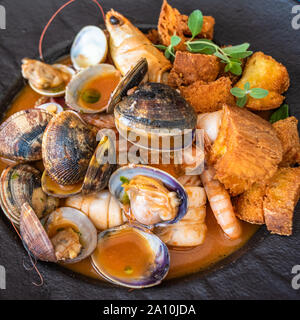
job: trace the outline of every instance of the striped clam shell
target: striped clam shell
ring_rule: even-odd
[[[36,169],[26,164],[18,164],[14,166],[6,168],[2,173],[0,180],[0,197],[2,209],[8,218],[18,225],[20,221],[21,206],[26,202],[34,209],[38,217],[40,218],[56,209],[58,205],[58,200],[52,197],[48,197],[43,191],[41,187],[41,173]]]
[[[100,191],[104,189],[107,185],[110,177],[113,172],[117,168],[117,164],[111,162],[109,158],[105,158],[111,155],[115,155],[115,150],[113,141],[109,137],[105,137],[99,143],[90,162],[88,169],[85,176],[82,188],[82,193],[84,194],[95,193]]]
[[[52,117],[52,114],[44,110],[38,109],[30,109],[22,111],[16,113],[7,119],[0,127],[0,156],[16,161],[21,162],[34,161],[42,159],[42,137],[45,129]]]
[[[44,133],[42,144],[42,155],[44,166],[51,179],[62,185],[68,185],[75,184],[83,180],[89,165],[90,160],[97,145],[96,136],[96,131],[84,122],[76,112],[72,111],[63,111],[52,118]]]

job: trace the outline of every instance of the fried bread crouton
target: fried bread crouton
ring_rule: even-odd
[[[213,82],[206,83],[206,82],[200,80],[195,82],[187,87],[181,86],[179,89],[182,96],[192,105],[196,112],[206,113],[207,112],[213,112],[222,109],[223,104],[235,105],[234,97],[230,94],[231,86],[231,80],[227,77],[222,77]]]
[[[235,86],[243,89],[246,82],[250,82],[250,88],[260,88],[268,90],[269,94],[263,99],[256,99],[249,97],[245,107],[255,110],[268,110],[278,108],[283,102],[284,98],[281,94],[285,92],[288,89],[290,82],[289,76],[286,68],[270,56],[266,55],[261,52],[257,52],[248,59],[241,79],[237,82]]]
[[[230,190],[230,193],[234,196],[242,193],[249,189],[254,182],[262,183],[271,177],[275,172],[282,159],[282,148],[281,143],[272,125],[267,121],[245,109],[234,106],[223,105],[223,115],[221,124],[217,138],[212,147],[210,158],[216,169],[216,177],[220,182],[224,184],[225,188]]]
[[[297,163],[300,163],[300,145],[298,129],[297,127],[298,121],[294,116],[278,121],[273,124],[274,129],[275,129],[278,136],[281,141],[283,149],[283,159],[279,166],[291,166]]]
[[[178,50],[186,50],[185,40],[191,36],[190,31],[188,27],[188,17],[185,15],[181,15],[177,9],[173,8],[164,0],[161,10],[158,23],[158,31],[161,43],[166,46],[169,46],[171,37],[176,33],[182,40],[180,44],[175,48]],[[209,16],[204,16],[202,30],[199,37],[203,38],[212,39],[213,37],[214,27],[215,21],[213,17]]]
[[[237,197],[233,199],[233,203],[235,210],[236,216],[240,219],[248,222],[254,224],[264,224],[265,222],[263,208],[263,198],[265,194],[266,188],[266,184],[258,184],[254,183],[249,190],[245,191],[244,193]]]
[[[191,84],[199,80],[210,82],[216,80],[220,69],[220,64],[219,60],[216,56],[212,55],[200,54],[193,54],[188,52],[178,51],[177,50],[174,63],[168,78],[168,85],[173,87],[186,86]]]
[[[150,29],[146,35],[149,40],[154,44],[159,44],[159,35],[157,30],[155,29],[151,29],[151,31]]]
[[[283,235],[291,235],[292,233],[293,211],[299,199],[300,191],[300,167],[296,168],[280,168],[270,180],[268,183],[266,190],[266,195],[263,202],[263,207],[266,225],[268,230],[272,233]]]

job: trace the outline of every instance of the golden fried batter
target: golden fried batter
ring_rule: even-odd
[[[223,104],[235,105],[235,101],[234,98],[230,92],[231,86],[231,80],[227,77],[222,77],[213,82],[206,83],[206,82],[199,80],[190,85],[186,87],[182,86],[179,88],[182,96],[194,107],[195,111],[203,113],[208,112],[213,112],[222,109]]]
[[[212,147],[210,158],[214,164],[216,171],[216,177],[220,182],[224,184],[226,189],[229,189],[232,195],[237,195],[242,193],[249,189],[254,182],[262,183],[271,177],[275,172],[282,159],[282,148],[281,143],[272,125],[267,121],[245,109],[234,106],[223,105],[223,116],[218,136]]]
[[[254,183],[250,189],[244,192],[244,193],[233,199],[233,204],[235,208],[235,212],[237,217],[242,220],[246,221],[253,224],[264,224],[265,222],[263,208],[263,198],[265,194],[266,188],[266,184],[258,184]]]
[[[243,89],[246,82],[249,82],[251,88],[260,88],[268,90],[269,94],[263,99],[256,99],[249,97],[246,107],[256,110],[268,110],[278,108],[283,102],[284,98],[281,94],[285,92],[288,89],[290,82],[289,76],[286,68],[280,63],[275,60],[271,57],[261,52],[255,52],[248,60],[241,79],[237,82],[236,86]]]
[[[300,189],[300,167],[295,168],[279,168],[273,176],[264,184],[255,184],[248,190],[241,195],[234,199],[234,203],[236,215],[242,220],[255,224],[266,224],[268,230],[274,233],[282,235],[291,235],[292,231],[292,222],[294,209],[299,199]]]
[[[173,87],[186,86],[191,84],[199,80],[210,82],[216,80],[220,69],[220,63],[218,58],[214,55],[196,54],[188,53],[190,52],[177,51],[174,63],[168,78],[168,85]]]
[[[283,235],[291,235],[292,233],[293,211],[299,199],[300,191],[300,167],[295,168],[280,168],[270,180],[266,189],[266,195],[263,203],[263,207],[266,225],[268,229],[272,233]]]
[[[273,126],[278,136],[282,143],[283,151],[283,159],[279,166],[291,166],[297,163],[300,163],[300,145],[298,129],[297,127],[298,121],[295,117],[290,117],[283,120],[280,120],[274,123]]]
[[[164,0],[161,10],[159,19],[158,24],[158,31],[161,43],[166,46],[170,45],[171,36],[175,34],[182,39],[181,43],[175,48],[178,50],[186,50],[186,46],[184,43],[187,39],[191,37],[191,34],[187,24],[188,20],[188,16],[184,15],[181,15],[177,9],[173,8]],[[204,16],[203,21],[203,25],[202,30],[199,37],[203,38],[212,39],[213,37],[214,27],[215,21],[213,17],[209,16]]]
[[[149,40],[154,44],[159,44],[159,35],[157,30],[155,29],[151,29],[151,31],[150,29],[146,35]]]

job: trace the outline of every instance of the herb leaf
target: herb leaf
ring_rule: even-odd
[[[179,36],[173,35],[170,40],[170,45],[167,47],[163,45],[155,45],[155,47],[161,50],[165,50],[164,53],[165,57],[170,60],[173,60],[175,57],[175,52],[174,47],[175,47],[181,42],[181,38]]]
[[[131,181],[127,178],[123,176],[122,177],[121,175],[120,180],[123,184],[129,184],[130,182]]]
[[[229,71],[235,75],[241,75],[242,71],[241,62],[233,62],[231,61],[229,65]]]
[[[281,120],[285,119],[289,117],[289,106],[287,104],[283,104],[281,107],[272,114],[269,121],[271,122],[269,123],[274,123],[280,120]]]
[[[244,107],[247,102],[248,96],[246,95],[242,96],[244,97],[238,98],[236,102],[237,106],[242,107]]]
[[[188,26],[192,34],[192,39],[193,39],[201,32],[203,24],[203,15],[201,11],[199,10],[194,10],[190,15],[188,19]]]
[[[230,46],[223,48],[223,50],[226,54],[231,55],[231,54],[244,52],[249,48],[250,44],[248,43],[244,43],[240,45]]]
[[[245,90],[242,89],[237,87],[235,87],[230,90],[231,94],[238,98],[240,98],[244,97],[246,93]]]
[[[264,89],[258,88],[252,88],[250,91],[250,96],[256,99],[261,99],[267,96],[269,92],[267,92],[269,91]]]
[[[179,36],[175,35],[174,34],[171,38],[171,47],[175,47],[181,42],[181,38]]]

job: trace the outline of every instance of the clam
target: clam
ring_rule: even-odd
[[[76,263],[88,257],[95,250],[97,243],[97,232],[95,227],[86,215],[80,211],[72,208],[62,207],[51,213],[46,223],[45,227],[41,224],[34,211],[28,203],[23,203],[20,225],[20,229],[23,242],[31,253],[39,260],[56,262],[61,260],[65,263]],[[61,235],[59,239],[56,235]],[[72,238],[75,234],[75,240]],[[59,233],[65,231],[65,233]]]
[[[49,237],[53,240],[53,236],[58,232],[65,228],[71,227],[73,229],[79,234],[79,238],[81,246],[82,246],[79,254],[75,258],[69,259],[63,259],[64,263],[75,263],[80,261],[90,256],[95,249],[97,244],[97,231],[95,227],[89,218],[82,212],[76,209],[68,207],[61,207],[51,213],[46,223],[45,228],[47,232]],[[58,255],[57,251],[56,253],[57,257]]]
[[[125,97],[115,106],[114,113],[116,126],[120,134],[129,140],[129,141],[142,147],[160,150],[174,150],[183,148],[191,145],[193,137],[193,131],[196,126],[197,118],[194,110],[176,90],[162,83],[147,83],[139,86],[133,94]],[[127,133],[136,134],[132,139]],[[137,135],[139,141],[135,141]],[[151,144],[149,148],[149,141]]]
[[[115,155],[115,150],[113,141],[108,137],[106,136],[101,139],[95,151],[93,156],[90,161],[89,166],[84,179],[82,189],[83,194],[95,193],[100,191],[104,189],[107,185],[110,177],[114,170],[116,169],[117,165],[110,157]],[[106,159],[106,155],[109,157]]]
[[[29,84],[32,89],[38,93],[44,96],[51,97],[56,97],[63,96],[65,92],[67,84],[75,73],[73,69],[66,66],[67,65],[59,64],[49,65],[40,61],[26,58],[22,59],[22,74],[25,79],[28,79]]]
[[[23,162],[40,160],[42,157],[42,137],[45,129],[52,117],[52,114],[44,110],[38,109],[30,109],[28,110],[20,111],[9,117],[0,127],[0,156],[19,162]]]
[[[138,62],[135,67],[128,71],[128,72],[119,83],[118,85],[112,94],[107,110],[108,113],[112,113],[114,111],[114,107],[122,100],[122,98],[126,96],[128,91],[129,90],[139,85],[145,77],[147,73],[148,69],[148,64],[146,59],[142,57]]]
[[[85,194],[97,193],[105,188],[112,173],[117,167],[116,163],[110,160],[114,160],[106,157],[115,156],[115,150],[113,142],[111,139],[106,136],[101,139],[91,159],[83,181],[81,181],[75,184],[61,185],[56,182],[52,180],[47,171],[45,170],[42,177],[42,185],[43,191],[47,194],[55,197],[64,198],[78,194],[81,192]]]
[[[72,45],[70,54],[73,65],[77,71],[87,67],[98,64],[105,61],[108,49],[107,39],[103,31],[99,27],[93,26],[86,26],[78,33]]]
[[[89,165],[90,160],[96,147],[96,131],[85,123],[83,121],[77,113],[72,111],[63,111],[52,118],[44,132],[42,144],[42,155],[44,166],[50,178],[59,184],[64,185],[70,185],[75,184],[83,180]]]
[[[52,114],[56,114],[62,112],[64,110],[62,106],[59,104],[55,102],[48,102],[50,103],[45,103],[40,105],[34,108],[42,109]]]
[[[39,218],[43,217],[57,208],[59,200],[52,197],[48,197],[43,191],[41,187],[41,175],[38,170],[26,164],[18,164],[14,166],[6,168],[2,173],[0,180],[0,193],[1,205],[6,216],[18,225],[20,220],[20,216],[22,205],[26,202],[33,208]]]
[[[109,64],[100,64],[91,66],[83,70],[76,74],[67,86],[65,99],[68,106],[73,109],[85,113],[96,113],[101,111],[106,110],[110,97],[107,93],[105,89],[102,93],[97,89],[98,85],[90,84],[100,78],[103,78],[104,82],[106,77],[112,77],[113,81],[107,82],[105,83],[111,83],[116,85],[111,88],[112,92],[120,80],[120,74],[118,70],[113,66]]]
[[[151,226],[166,225],[176,223],[184,217],[187,211],[188,205],[188,199],[184,187],[171,175],[159,169],[149,166],[132,164],[120,168],[113,173],[109,181],[109,191],[123,204],[126,212],[126,205],[130,205],[129,218],[134,220],[143,225]],[[137,183],[136,188],[137,192],[131,192],[131,194],[125,192],[124,184],[128,183],[132,180],[138,178],[143,178]],[[144,180],[144,177],[149,178]]]
[[[121,286],[138,289],[158,285],[166,276],[169,270],[170,261],[168,249],[164,243],[156,236],[147,230],[141,227],[133,225],[125,225],[109,229],[102,232],[98,235],[98,242],[97,247],[91,257],[94,268],[100,275],[110,282]],[[125,261],[130,257],[121,252],[118,256],[113,258],[118,259],[117,264],[115,260],[107,258],[105,254],[113,255],[117,248],[111,251],[109,246],[118,242],[119,237],[121,242],[125,232],[130,233],[134,236],[134,243],[140,242],[140,246],[142,249],[138,257],[134,255],[134,261]],[[136,263],[137,259],[140,262],[139,265],[131,266],[131,262]],[[133,250],[132,246],[131,248],[126,250]],[[123,258],[119,258],[121,254]]]

